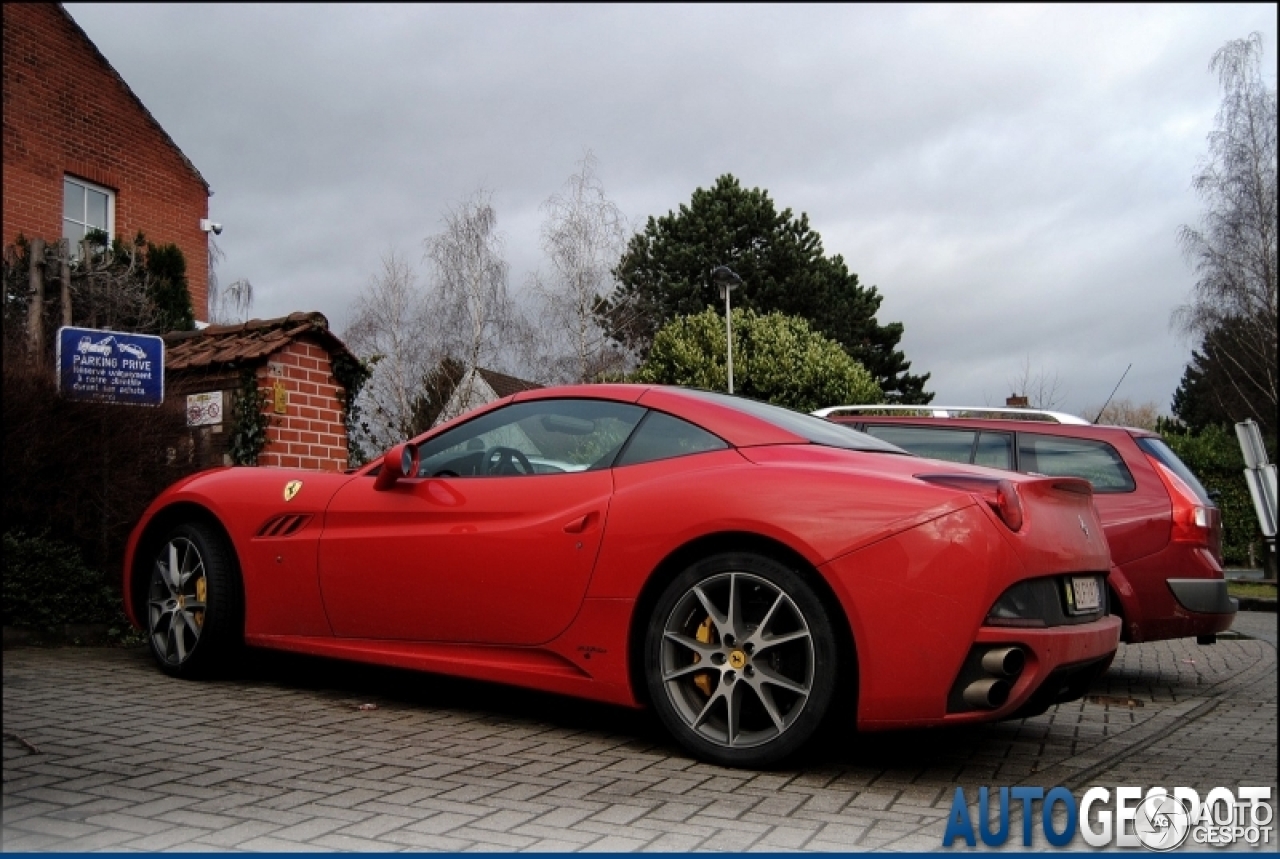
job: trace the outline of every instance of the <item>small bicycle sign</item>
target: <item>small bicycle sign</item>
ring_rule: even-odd
[[[188,395],[187,400],[187,426],[203,426],[221,424],[223,409],[222,391]]]
[[[207,423],[216,423],[221,411],[219,404],[215,402],[199,404],[190,407],[188,411],[188,423],[196,425]]]

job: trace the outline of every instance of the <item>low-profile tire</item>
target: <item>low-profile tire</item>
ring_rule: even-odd
[[[238,568],[233,550],[221,533],[209,524],[193,522],[179,525],[170,530],[156,552],[151,566],[146,611],[147,633],[152,653],[161,669],[174,676],[192,678],[209,676],[225,670],[242,644],[242,614]]]
[[[798,573],[770,558],[748,553],[724,553],[700,560],[675,578],[660,596],[649,619],[644,646],[644,673],[650,699],[661,721],[678,742],[697,757],[724,766],[756,768],[773,765],[796,753],[818,730],[831,703],[839,674],[838,651],[831,621],[821,600]]]

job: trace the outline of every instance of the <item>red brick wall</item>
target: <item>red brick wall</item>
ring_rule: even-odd
[[[327,351],[315,344],[298,340],[270,356],[268,364],[259,371],[260,390],[268,395],[267,410],[273,419],[267,433],[268,442],[259,457],[258,465],[343,472],[347,466],[347,438],[337,394],[339,387],[331,371],[331,361]],[[286,413],[282,415],[274,412],[273,385],[279,380],[289,395]],[[279,366],[284,375],[272,376],[271,364]]]
[[[63,176],[68,173],[116,191],[115,232],[127,241],[142,231],[150,242],[178,244],[186,259],[191,298],[197,319],[208,320],[208,239],[198,222],[207,216],[209,189],[179,150],[73,22],[54,4],[3,3],[3,244],[11,244],[19,234],[52,242],[62,237]]]

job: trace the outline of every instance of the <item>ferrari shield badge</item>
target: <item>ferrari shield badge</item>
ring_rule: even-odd
[[[302,481],[298,480],[290,480],[285,486],[283,492],[284,501],[290,502],[298,493],[302,487]]]

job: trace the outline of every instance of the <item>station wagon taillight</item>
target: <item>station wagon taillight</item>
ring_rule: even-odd
[[[1148,458],[1169,493],[1172,504],[1172,525],[1171,538],[1174,542],[1191,544],[1210,549],[1217,553],[1214,537],[1217,510],[1204,504],[1198,494],[1173,471],[1149,453]]]

